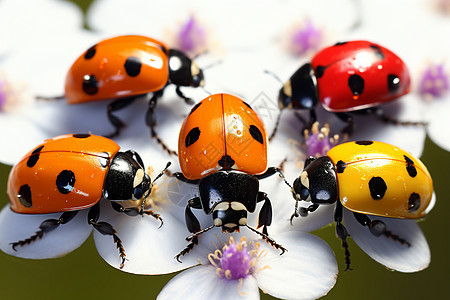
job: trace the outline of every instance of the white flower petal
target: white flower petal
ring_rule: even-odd
[[[174,257],[189,243],[184,239],[190,234],[183,221],[179,218],[175,217],[169,213],[165,214],[165,210],[160,211],[155,209],[155,213],[160,213],[164,222],[163,226],[159,228],[160,222],[151,216],[129,216],[115,212],[110,207],[109,203],[103,203],[100,220],[111,224],[117,232],[117,236],[121,239],[125,252],[127,260],[124,265],[123,271],[138,274],[149,274],[147,275],[171,273],[199,264],[195,255],[187,255],[181,258],[182,263],[179,263]],[[103,259],[115,268],[119,268],[121,262],[118,250],[111,236],[105,236],[94,230],[94,239],[98,250]]]
[[[420,157],[422,153],[426,134],[425,126],[421,125],[414,126],[408,125],[397,125],[385,123],[372,114],[362,114],[354,113],[352,116],[355,122],[354,129],[354,133],[350,136],[349,140],[370,140],[379,141],[394,145],[411,153],[416,157]],[[426,120],[421,115],[421,106],[417,98],[413,95],[406,95],[402,97],[382,106],[381,107],[386,115],[395,120],[409,122],[422,122]],[[324,123],[330,124],[331,134],[338,134],[347,125],[331,113],[324,111],[322,108],[318,110],[319,119]],[[341,138],[340,142],[344,142]]]
[[[448,113],[450,110],[450,93],[447,96],[441,99],[436,99],[431,102],[427,103],[428,105],[427,116],[429,123],[427,127],[427,131],[430,138],[438,145],[442,148],[450,152],[450,134],[448,133],[448,129],[450,126],[450,118],[448,117]]]
[[[65,37],[69,31],[74,32],[81,29],[82,25],[82,14],[80,9],[74,4],[67,1],[43,0],[30,1],[24,0],[5,0],[0,2],[0,34],[2,42],[0,48],[7,53],[11,53],[19,49],[24,48],[28,51],[37,44],[43,43],[47,43],[48,41],[59,42],[61,37]]]
[[[4,252],[11,255],[24,258],[38,259],[55,258],[66,254],[81,246],[91,233],[92,228],[87,221],[87,210],[80,211],[70,222],[61,225],[52,231],[47,233],[40,239],[38,239],[28,245],[21,246],[17,246],[15,252],[12,248],[11,243],[26,239],[33,235],[39,230],[39,226],[44,220],[51,219],[58,219],[62,213],[48,214],[30,215],[14,213],[8,204],[2,210],[0,214],[0,249]]]
[[[309,213],[307,217],[298,217],[293,219],[292,226],[292,230],[296,230],[306,232],[314,231],[330,224],[334,222],[334,212],[335,204],[331,205],[320,205],[316,211]],[[300,204],[301,206],[305,206],[305,204]]]
[[[326,27],[333,34],[340,33],[352,27],[356,17],[355,7],[352,1],[342,1],[338,4],[333,1],[321,0],[313,3],[306,1],[284,1],[281,5],[278,1],[270,0],[259,1],[251,0],[243,2],[238,0],[224,2],[198,1],[167,1],[155,5],[155,1],[146,1],[136,0],[125,3],[111,0],[109,1],[96,1],[89,11],[88,18],[90,26],[100,32],[111,34],[137,33],[148,35],[166,41],[170,39],[168,35],[173,34],[187,17],[193,16],[207,28],[207,39],[214,39],[214,43],[220,48],[241,50],[250,49],[258,49],[263,44],[279,40],[281,31],[286,31],[306,18],[313,19],[320,28]],[[146,17],[136,17],[136,11],[143,11]],[[323,11],[324,4],[331,9]],[[229,22],[232,15],[233,22]],[[176,11],[172,7],[177,7]],[[220,37],[216,42],[216,37]],[[337,9],[340,13],[336,14]]]
[[[265,292],[273,296],[283,299],[309,299],[318,298],[327,294],[335,284],[338,272],[338,269],[335,257],[332,251],[326,243],[318,237],[304,233],[291,231],[280,233],[275,235],[276,240],[285,246],[289,250],[281,256],[274,252],[268,251],[266,256],[260,259],[255,267],[260,270],[255,272],[254,275],[258,282],[259,287]],[[270,247],[268,245],[261,243],[262,247]]]
[[[416,272],[425,269],[429,265],[431,258],[429,246],[423,233],[418,224],[413,220],[396,219],[379,217],[371,217],[372,220],[376,219],[384,222],[390,232],[409,242],[412,246],[403,245],[399,242],[385,237],[385,236],[376,237],[370,233],[368,228],[359,224],[355,219],[350,211],[344,209],[344,223],[349,233],[355,242],[371,257],[378,262],[386,266],[387,268],[402,272]]]
[[[0,133],[0,138],[6,140],[15,147],[1,147],[0,152],[0,162],[11,165],[17,163],[24,154],[48,138],[69,133],[84,133],[89,132],[93,134],[104,135],[112,133],[114,129],[107,117],[107,106],[111,101],[106,100],[76,105],[69,105],[62,99],[61,101],[38,101],[31,104],[20,112],[13,115],[3,114],[0,118],[0,125],[11,129]],[[178,165],[177,158],[169,156],[151,136],[149,128],[145,125],[145,114],[148,107],[148,101],[141,99],[116,114],[120,118],[124,121],[127,125],[118,137],[114,139],[124,151],[131,149],[139,153],[146,165],[151,165],[157,170],[161,170],[170,159],[173,163],[172,170]],[[167,98],[155,109],[156,118],[159,122],[156,130],[165,143],[172,149],[176,150],[179,131],[172,128],[180,128],[183,117],[183,113],[187,113],[191,107],[180,102],[179,98]]]
[[[251,276],[247,276],[242,282],[241,286],[239,280],[228,280],[219,278],[215,272],[215,268],[211,265],[201,265],[184,271],[176,276],[171,280],[165,286],[156,299],[162,300],[167,299],[231,299],[259,299],[259,291],[256,280]]]

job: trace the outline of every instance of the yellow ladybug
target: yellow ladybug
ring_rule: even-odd
[[[332,204],[336,202],[335,218],[337,235],[342,241],[342,245],[345,249],[347,269],[350,268],[350,256],[346,240],[348,233],[342,222],[342,206],[352,211],[356,219],[360,224],[369,228],[371,233],[377,236],[384,235],[410,247],[407,241],[387,230],[385,224],[379,220],[371,220],[368,215],[406,219],[416,219],[425,216],[433,194],[433,186],[432,179],[425,165],[420,161],[407,152],[393,145],[374,141],[357,141],[342,144],[334,147],[327,152],[327,156],[317,158],[311,157],[306,160],[304,169],[301,174],[293,183],[292,192],[296,202],[295,211],[291,218],[302,216],[314,211],[322,204]],[[299,200],[307,201],[312,203],[309,207],[297,209]]]

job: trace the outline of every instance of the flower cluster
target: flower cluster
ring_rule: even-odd
[[[33,259],[56,258],[71,252],[81,246],[92,232],[98,254],[112,267],[128,273],[148,275],[177,273],[161,291],[157,299],[259,299],[261,292],[281,299],[310,299],[325,296],[337,282],[338,261],[350,265],[350,254],[356,248],[352,240],[369,256],[389,269],[401,272],[417,272],[428,267],[432,257],[425,236],[416,221],[387,217],[389,213],[364,215],[345,205],[348,198],[326,202],[329,196],[327,182],[315,195],[309,185],[315,180],[305,167],[315,159],[326,156],[329,150],[346,141],[380,141],[407,150],[414,157],[421,157],[427,134],[437,144],[450,152],[449,120],[446,107],[450,108],[448,66],[444,63],[422,68],[430,57],[444,62],[450,48],[449,41],[425,34],[440,28],[442,37],[450,33],[450,19],[437,20],[437,11],[423,1],[339,1],[292,1],[262,0],[216,2],[206,1],[143,1],[95,0],[85,15],[90,31],[82,29],[83,15],[73,3],[53,0],[20,1],[5,0],[0,3],[0,125],[0,139],[12,147],[0,147],[0,163],[16,165],[27,151],[39,156],[37,145],[54,136],[72,133],[87,133],[106,136],[120,128],[121,133],[113,138],[124,152],[129,149],[136,165],[151,164],[154,169],[147,172],[151,178],[150,195],[133,191],[141,203],[109,200],[102,187],[98,187],[102,198],[93,208],[80,209],[78,213],[23,214],[12,211],[12,204],[8,204],[0,211],[0,249],[9,255]],[[209,97],[211,93],[227,93],[237,95],[256,111],[267,129],[249,130],[254,139],[263,144],[271,132],[276,132],[268,147],[268,167],[283,169],[284,176],[257,177],[259,193],[253,209],[240,202],[248,214],[238,230],[229,230],[217,222],[216,215],[227,211],[202,208],[200,182],[181,177],[180,166],[178,158],[167,153],[166,149],[176,149],[183,119],[193,111],[191,104]],[[355,114],[350,109],[333,114],[319,103],[313,111],[292,109],[296,70],[313,59],[319,48],[348,40],[368,40],[385,45],[403,59],[411,74],[411,88],[400,99]],[[187,87],[167,79],[160,91],[108,106],[102,101],[87,101],[81,105],[69,105],[64,99],[64,77],[77,56],[92,57],[100,40],[130,33],[148,36],[163,41],[158,49],[163,53],[175,47],[193,58],[188,70],[199,79]],[[343,247],[332,250],[326,242],[310,233],[332,223]],[[421,163],[406,156],[402,165],[412,178],[426,174]],[[372,200],[382,198],[388,187],[381,177],[371,177],[380,178],[369,184]],[[349,80],[348,84],[357,99],[370,81]],[[411,213],[422,199],[410,193],[404,207]],[[146,67],[128,60],[131,71],[124,65],[131,78]],[[187,145],[197,141],[201,132],[198,128],[179,143]],[[140,187],[147,176],[135,171],[133,188]],[[343,162],[333,162],[337,176],[350,168]],[[64,177],[59,187],[72,191],[74,179]],[[177,72],[183,60],[178,57],[166,63]],[[31,206],[31,200],[19,192],[18,201]],[[424,215],[434,207],[435,195],[430,191],[430,203]],[[157,175],[169,161],[172,165],[166,173]],[[204,150],[204,156],[218,149],[212,146]],[[380,23],[380,7],[388,7]],[[415,18],[418,12],[424,19],[419,25]],[[42,11],[52,11],[43,21]],[[96,162],[102,160],[102,154],[95,154]],[[35,26],[29,26],[23,19],[31,20]],[[235,203],[230,201],[228,209],[235,209]],[[318,80],[320,71],[316,69],[314,80]],[[373,46],[375,57],[381,53]],[[128,89],[118,92],[127,96]],[[318,199],[329,205],[316,204]],[[124,74],[115,74],[115,80]]]

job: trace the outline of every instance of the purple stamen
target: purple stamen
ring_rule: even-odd
[[[323,133],[321,138],[318,137],[322,134],[318,133],[312,135],[306,140],[307,150],[307,155],[310,156],[322,156],[326,155],[326,153],[332,146],[328,138],[327,137],[323,138]]]
[[[229,280],[236,279],[245,278],[249,274],[250,270],[250,262],[251,258],[247,251],[247,247],[242,244],[236,245],[236,243],[231,243],[223,250],[223,254],[220,259],[220,263],[225,275],[224,277]]]
[[[443,65],[436,64],[431,66],[425,70],[420,81],[419,89],[419,93],[424,96],[433,98],[437,98],[442,96],[449,91],[449,78],[446,73]]]
[[[314,51],[318,49],[322,36],[321,32],[316,28],[315,28],[310,20],[306,20],[304,25],[302,28],[295,30],[291,37],[291,50],[294,54],[299,55],[305,54],[307,51],[312,50]]]
[[[205,32],[204,28],[199,25],[195,20],[195,19],[192,15],[187,22],[181,26],[181,28],[178,34],[178,45],[179,49],[183,51],[192,53],[205,46]]]

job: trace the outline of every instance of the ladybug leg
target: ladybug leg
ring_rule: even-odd
[[[255,229],[251,227],[246,224],[245,226],[249,229],[255,233],[259,235],[268,243],[272,246],[277,249],[279,249],[283,252],[280,253],[280,255],[284,254],[288,250],[281,245],[279,244],[272,238],[268,235],[264,233],[260,232]]]
[[[166,172],[166,174],[169,176],[174,177],[179,180],[190,184],[198,184],[200,180],[199,179],[195,180],[192,180],[187,178],[180,172],[171,173],[168,169]]]
[[[133,207],[125,208],[123,206],[116,202],[111,201],[111,205],[115,211],[119,212],[120,213],[124,213],[129,216],[136,216],[140,214],[141,214],[141,210],[137,207]],[[160,228],[163,224],[163,220],[160,215],[156,213],[152,210],[144,210],[143,209],[142,214],[152,215],[151,216],[160,221],[160,226],[157,228]]]
[[[178,87],[177,85],[175,92],[176,90],[177,95],[183,99],[187,103],[185,104],[193,105],[195,103],[193,99],[190,98],[185,96],[182,92],[179,85]]]
[[[403,245],[407,245],[409,247],[412,245],[406,240],[402,238],[388,230],[384,222],[383,222],[379,220],[370,220],[370,219],[367,215],[359,213],[353,212],[354,216],[357,221],[363,226],[367,226],[372,234],[377,237],[383,235],[388,238],[390,238],[395,241],[399,242]]]
[[[267,235],[268,235],[267,226],[270,226],[272,221],[272,206],[270,200],[265,192],[258,192],[258,195],[257,202],[265,201],[262,207],[258,216],[258,222],[257,229],[263,226],[263,233]]]
[[[198,244],[198,236],[214,227],[214,225],[202,230],[200,224],[198,220],[192,212],[191,208],[200,209],[202,208],[199,196],[189,200],[185,210],[185,220],[188,231],[194,234],[189,236],[185,239],[190,242],[187,246],[174,257],[177,261],[181,263],[180,258],[191,251],[194,247],[194,246]]]
[[[273,139],[277,131],[281,117],[282,110],[280,110],[280,111],[277,118],[274,129],[273,130],[271,134],[268,139],[270,142]]]
[[[119,255],[121,259],[120,269],[124,268],[124,265],[126,258],[125,250],[120,239],[116,234],[116,230],[114,229],[112,225],[106,222],[97,222],[100,214],[100,210],[99,203],[97,204],[91,207],[88,213],[88,223],[94,227],[97,231],[104,235],[111,235],[119,251]]]
[[[265,173],[260,175],[255,175],[259,179],[263,179],[270,176],[276,174],[274,173],[278,173],[285,183],[290,189],[292,191],[294,191],[292,186],[287,181],[282,171],[282,170],[286,161],[286,159],[281,162],[279,167],[270,167]],[[269,209],[269,208],[264,208],[266,207],[266,203],[268,203],[267,206],[270,206],[270,220],[271,223],[272,211],[270,202],[266,201],[262,208],[260,212],[259,219],[266,213],[262,213],[264,209]],[[292,219],[299,216],[297,212],[298,204],[299,199],[298,201],[296,198],[295,209],[295,213],[291,216],[290,221],[292,226]],[[257,201],[259,202],[266,199],[260,199],[260,195],[262,194],[269,200],[266,193],[259,192]],[[263,230],[267,235],[267,230],[266,226],[264,226]],[[261,227],[260,226],[259,224],[257,228]],[[268,227],[271,224],[267,224]],[[292,193],[295,194],[295,192]]]
[[[299,216],[303,217],[307,217],[307,216],[309,212],[313,212],[320,206],[317,204],[312,204],[306,208],[304,207],[300,207],[299,211],[298,208],[298,201],[300,200],[296,200],[295,209],[294,213],[291,216],[290,221],[291,225],[294,218],[295,217],[299,217]]]
[[[313,212],[319,207],[319,204],[312,204],[307,207],[308,208],[302,207],[300,207],[299,212],[300,216],[303,217],[307,217],[308,215],[308,213]],[[292,220],[292,217],[291,218]]]
[[[368,111],[373,114],[377,117],[377,118],[385,123],[386,123],[398,126],[425,126],[429,123],[425,122],[401,121],[397,120],[385,115],[384,111],[381,107],[376,109],[372,109]]]
[[[72,220],[76,215],[79,211],[67,211],[69,212],[64,212],[60,217],[59,219],[48,219],[42,222],[39,227],[40,230],[30,237],[24,240],[21,240],[17,242],[10,243],[11,246],[12,244],[12,250],[17,251],[16,247],[19,246],[23,246],[29,244],[33,242],[37,239],[41,239],[45,233],[49,233],[49,232],[54,230],[55,229],[61,224],[65,224]]]
[[[263,227],[262,233],[252,228],[246,224],[246,227],[259,235],[270,244],[277,249],[279,249],[283,252],[280,255],[284,253],[284,252],[288,250],[281,245],[275,242],[269,235],[267,230],[267,226],[270,226],[272,221],[272,208],[270,200],[265,192],[258,192],[258,196],[257,201],[258,202],[264,201],[263,207],[262,207],[258,216],[258,223],[257,228]]]
[[[160,90],[155,92],[154,92],[149,102],[149,106],[146,115],[146,123],[149,128],[150,128],[151,135],[163,149],[171,155],[173,155],[177,156],[177,152],[173,150],[170,149],[162,140],[159,136],[155,129],[156,123],[157,125],[156,119],[154,114],[154,110],[157,104],[157,100],[163,95],[164,88]]]
[[[111,138],[115,137],[119,135],[120,131],[125,125],[118,117],[113,114],[113,112],[117,111],[129,105],[135,101],[140,95],[139,96],[135,96],[123,98],[120,98],[114,101],[108,105],[107,110],[107,114],[108,118],[111,123],[115,128],[114,132],[108,135],[106,135],[106,137]]]
[[[336,113],[336,116],[347,124],[341,131],[341,132],[344,136],[344,140],[349,138],[348,137],[353,133],[354,127],[354,122],[353,118],[350,114],[344,113]]]
[[[279,167],[269,167],[266,171],[265,173],[259,175],[255,175],[255,176],[258,180],[263,179],[264,179],[273,175],[277,173],[278,173],[281,178],[284,178],[284,175],[282,171]]]
[[[39,96],[39,95],[35,97],[37,100],[52,101],[59,100],[57,101],[62,100],[66,99],[65,98],[65,95],[63,95],[51,97]]]
[[[310,117],[308,127],[308,129],[311,129],[313,124],[317,121],[317,117],[316,113],[314,109],[310,109],[309,111],[310,113]]]
[[[132,150],[128,150],[124,152],[126,154],[133,158],[134,160],[138,162],[140,166],[144,169],[144,163],[142,159],[138,153],[136,151]]]
[[[346,228],[345,227],[342,223],[343,217],[343,208],[339,200],[336,204],[335,212],[334,213],[334,217],[336,224],[336,233],[339,238],[342,242],[342,246],[345,250],[345,258],[346,270],[344,271],[351,270],[350,266],[351,262],[350,259],[350,255],[349,248],[348,244],[346,240],[349,235]]]

